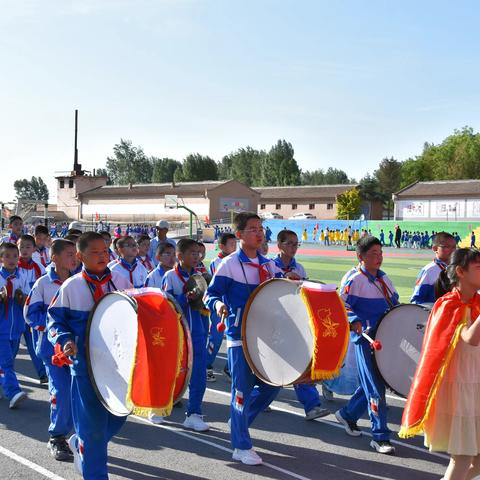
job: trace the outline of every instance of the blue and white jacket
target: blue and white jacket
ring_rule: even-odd
[[[78,348],[78,353],[72,360],[71,371],[72,375],[88,376],[85,351],[87,320],[95,304],[91,285],[84,279],[81,272],[71,277],[64,282],[53,299],[47,311],[47,320],[48,340],[54,345],[58,343],[63,347],[68,340],[73,340]],[[116,272],[112,272],[112,280],[103,286],[104,293],[130,288],[130,283],[126,277]]]
[[[37,247],[35,251],[32,254],[32,260],[43,266],[45,269],[51,262],[50,253],[48,248],[46,247],[41,248]]]
[[[378,271],[377,277],[374,277],[361,266],[346,273],[341,282],[340,293],[342,299],[345,305],[350,323],[361,321],[363,330],[369,328],[374,329],[378,322],[391,307],[399,304],[399,296],[388,276],[381,270]],[[356,342],[363,337],[352,332],[351,337],[352,341]],[[382,283],[378,280],[380,277],[383,281],[387,289],[386,297],[384,294]]]
[[[35,346],[37,355],[45,362],[51,362],[51,358],[54,353],[53,345],[48,341],[46,329],[47,321],[47,310],[52,300],[59,290],[62,283],[55,270],[54,266],[49,266],[45,275],[36,281],[26,300],[24,307],[24,314],[25,320],[32,328],[38,332],[38,339]]]
[[[19,264],[19,275],[24,278],[29,287],[25,293],[28,294],[36,281],[42,276],[46,273],[46,269],[42,265],[38,263],[33,260],[30,260],[29,264],[35,263],[39,271],[38,275],[35,268],[30,269],[22,268]]]
[[[191,274],[195,273],[194,269],[190,273],[184,270],[178,265],[178,271],[175,267],[165,273],[162,280],[162,289],[168,293],[174,296],[181,308],[185,316],[191,332],[192,338],[198,338],[207,336],[206,326],[202,318],[200,311],[192,309],[189,304],[184,289],[185,283],[189,278]],[[180,274],[184,281],[181,280],[178,274]]]
[[[223,259],[218,267],[207,291],[207,306],[210,311],[215,311],[215,305],[219,300],[226,304],[229,309],[229,315],[226,324],[227,347],[242,346],[241,337],[241,323],[244,309],[250,295],[260,282],[258,269],[248,265],[251,261],[241,249]],[[258,254],[257,261],[266,268],[269,274],[270,278],[281,278],[284,276],[282,271],[277,267],[273,261]]]
[[[410,302],[415,304],[434,303],[436,302],[435,295],[434,286],[442,270],[446,270],[447,264],[440,260],[435,259],[422,269],[417,277],[415,287]]]
[[[297,274],[301,279],[306,279],[307,275],[304,267],[294,259],[293,257],[288,266],[284,265],[279,255],[273,260],[279,269],[286,273],[292,272]]]
[[[149,250],[148,255],[151,260],[155,265],[155,267],[158,263],[158,261],[156,257],[156,251],[160,241],[156,235],[151,241]],[[171,244],[175,249],[176,246],[176,241],[172,239],[168,238],[163,242]]]
[[[162,267],[160,263],[149,273],[145,282],[145,287],[149,287],[162,288],[162,281],[165,274],[168,270],[166,270]]]
[[[128,281],[130,285],[130,288],[140,288],[144,287],[148,274],[146,269],[136,258],[132,264],[130,264],[120,257],[114,262],[109,263],[109,267],[112,272],[116,272],[125,277]]]
[[[213,276],[218,268],[223,259],[227,257],[221,252],[210,262],[209,267],[209,273]]]
[[[23,306],[19,305],[15,300],[15,290],[20,289],[26,296],[30,290],[26,277],[21,275],[18,267],[12,275],[2,266],[0,269],[0,290],[6,287],[8,277],[12,276],[12,294],[7,303],[0,303],[0,338],[11,340],[18,340],[26,328],[23,314]]]

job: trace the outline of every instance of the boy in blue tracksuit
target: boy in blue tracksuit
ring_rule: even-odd
[[[126,421],[126,417],[119,417],[112,414],[104,407],[98,398],[89,378],[85,350],[87,321],[92,309],[105,293],[129,288],[130,284],[127,278],[116,272],[111,272],[107,267],[109,257],[107,248],[101,235],[94,232],[87,232],[80,236],[77,243],[77,256],[83,265],[82,271],[66,280],[59,289],[47,311],[47,321],[48,339],[54,345],[59,344],[64,354],[71,357],[73,362],[70,368],[72,377],[71,392],[72,411],[75,433],[69,440],[69,445],[74,453],[75,466],[85,480],[103,480],[108,479],[107,463],[108,443]]]
[[[3,392],[9,401],[9,408],[14,409],[27,397],[20,387],[14,369],[14,362],[19,348],[20,338],[24,331],[25,325],[23,314],[23,306],[29,287],[25,277],[20,275],[18,267],[19,252],[16,244],[5,242],[0,245],[0,366],[0,384],[3,388]]]
[[[48,430],[50,437],[48,446],[53,457],[60,461],[68,460],[72,454],[66,439],[73,427],[70,396],[71,377],[70,370],[67,366],[60,367],[52,364],[52,357],[54,353],[54,348],[48,340],[46,331],[47,315],[47,309],[63,282],[70,277],[70,273],[75,267],[76,248],[74,243],[63,239],[56,239],[52,245],[51,252],[53,263],[47,267],[47,273],[36,281],[25,302],[24,311],[25,320],[35,334],[35,351],[37,355],[43,362],[47,371],[50,397],[50,424]]]
[[[183,424],[185,428],[192,429],[196,431],[205,431],[209,429],[209,425],[203,421],[202,410],[201,406],[206,388],[206,342],[207,334],[206,327],[201,315],[200,311],[191,309],[188,301],[197,294],[192,291],[187,291],[186,286],[190,276],[194,273],[200,254],[198,243],[192,239],[182,239],[177,242],[176,250],[178,262],[175,268],[166,272],[162,281],[163,290],[174,296],[182,309],[188,323],[192,339],[193,355],[192,371],[189,386],[189,397],[187,411],[187,416]]]
[[[262,463],[260,456],[253,450],[248,428],[259,412],[263,411],[275,398],[281,388],[268,385],[258,379],[251,370],[246,361],[242,346],[241,333],[242,316],[249,296],[258,285],[270,278],[284,276],[274,262],[258,254],[258,250],[264,241],[264,232],[260,217],[254,213],[242,212],[235,217],[234,221],[236,236],[240,241],[240,248],[234,253],[222,260],[215,273],[207,292],[207,305],[210,311],[215,311],[219,317],[227,316],[226,328],[228,359],[232,381],[231,414],[230,424],[232,444],[234,448],[233,459],[249,465],[257,465]],[[258,394],[252,399],[251,395],[255,385],[259,385]]]
[[[209,333],[207,343],[207,381],[212,382],[216,380],[213,371],[213,365],[223,340],[223,332],[217,331],[217,326],[220,320],[215,311],[210,311],[210,322]],[[218,244],[220,251],[215,259],[209,264],[209,271],[213,279],[213,277],[218,267],[223,259],[234,252],[235,252],[237,243],[236,236],[232,233],[222,233],[218,241]],[[227,370],[228,366],[225,367]]]
[[[162,280],[165,273],[173,268],[176,262],[175,247],[169,243],[164,242],[158,245],[156,253],[157,266],[149,273],[145,282],[145,287],[162,288]]]
[[[398,294],[386,274],[380,270],[383,259],[381,242],[375,237],[370,236],[360,239],[357,243],[357,256],[360,262],[357,272],[350,275],[341,290],[341,296],[347,310],[352,333],[351,338],[355,345],[355,351],[359,375],[360,385],[346,406],[334,413],[337,419],[344,427],[347,433],[352,436],[361,436],[361,431],[357,425],[358,419],[368,410],[372,426],[372,440],[370,444],[378,453],[393,454],[395,450],[390,441],[390,431],[387,425],[387,408],[385,396],[385,384],[376,371],[372,358],[373,354],[370,344],[362,335],[363,331],[375,330],[376,325],[387,310],[398,304]]]
[[[417,278],[414,290],[410,302],[416,304],[433,303],[436,301],[435,294],[435,284],[441,272],[446,269],[450,260],[450,256],[456,248],[456,242],[454,237],[450,234],[446,232],[438,232],[434,237],[432,243],[432,249],[435,254],[434,260],[425,266],[420,272]]]
[[[294,231],[288,230],[281,230],[277,236],[277,245],[280,253],[274,260],[276,266],[286,274],[291,273],[290,279],[301,280],[308,278],[306,272],[303,266],[295,260],[295,255],[299,246],[298,237]],[[306,383],[304,384],[295,384],[294,389],[298,399],[303,406],[307,420],[311,420],[329,415],[330,411],[321,407],[320,395],[314,383]]]

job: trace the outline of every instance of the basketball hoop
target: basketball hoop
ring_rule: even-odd
[[[176,195],[165,195],[164,204],[165,209],[177,209],[178,207],[178,196]]]

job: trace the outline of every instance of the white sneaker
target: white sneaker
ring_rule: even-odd
[[[68,444],[74,456],[74,464],[75,468],[80,475],[83,475],[82,462],[82,460],[80,454],[78,450],[77,442],[77,438],[76,434],[74,434],[68,439]]]
[[[186,417],[185,421],[183,422],[183,426],[188,429],[191,429],[198,432],[208,431],[210,427],[207,423],[203,421],[203,416],[198,414],[190,414],[192,415]]]
[[[153,424],[158,425],[164,423],[164,417],[152,413],[152,414],[149,415],[149,421]]]
[[[21,402],[27,398],[27,396],[25,392],[21,391],[19,392],[13,396],[9,403],[9,408],[11,409],[15,409]]]
[[[253,448],[247,450],[235,449],[231,459],[239,461],[247,465],[261,465],[263,462],[261,457],[255,452]]]

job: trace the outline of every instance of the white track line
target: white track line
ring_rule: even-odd
[[[0,453],[25,466],[51,480],[65,480],[64,478],[57,475],[41,466],[36,464],[25,458],[20,456],[13,452],[1,446],[0,447]]]
[[[451,458],[447,455],[436,452],[431,452],[423,448],[396,440],[391,440],[391,443],[411,449],[420,452],[424,454],[428,454],[444,459],[449,459]],[[272,410],[275,410],[290,414],[304,418],[304,414],[280,407],[275,406],[271,405]],[[344,427],[338,423],[333,421],[327,420],[324,418],[322,419],[315,419],[315,420],[329,425],[344,430]],[[231,397],[230,392],[225,392],[209,388],[207,388],[207,391],[229,397]],[[372,433],[362,430],[362,435],[372,437]]]
[[[229,448],[218,444],[199,436],[187,433],[181,429],[172,426],[161,424],[157,425],[153,425],[150,421],[141,417],[134,416],[136,419],[151,426],[158,427],[174,433],[186,438],[193,440],[232,454],[234,452]],[[298,480],[311,480],[309,478],[279,467],[268,462],[263,462],[263,466],[267,467],[282,473]]]

